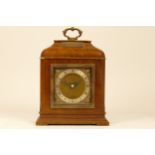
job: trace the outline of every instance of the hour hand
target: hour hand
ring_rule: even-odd
[[[67,81],[63,81],[63,84],[69,87],[71,86],[69,85],[73,84]]]

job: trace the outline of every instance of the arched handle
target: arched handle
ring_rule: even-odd
[[[83,33],[80,29],[72,27],[70,28],[68,28],[63,31],[64,36],[68,38],[68,40],[76,41],[82,34]],[[78,31],[79,35],[75,37],[70,37],[67,35],[67,31]]]

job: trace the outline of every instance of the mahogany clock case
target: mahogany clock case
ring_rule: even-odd
[[[40,78],[40,115],[36,123],[37,125],[41,125],[64,124],[80,124],[101,125],[109,125],[109,123],[105,117],[105,105],[104,101],[105,95],[104,97],[105,87],[105,56],[103,52],[92,45],[90,41],[79,41],[72,39],[67,40],[56,40],[52,46],[44,50],[41,55],[40,63],[40,67],[41,71]],[[90,82],[94,85],[92,93],[92,98],[94,98],[94,107],[85,107],[81,108],[71,107],[63,108],[65,107],[55,108],[51,106],[53,101],[52,98],[53,93],[51,89],[51,77],[53,76],[50,71],[51,69],[51,65],[57,65],[55,64],[65,65],[63,64],[74,65],[87,65],[91,64],[95,66],[94,69],[94,80]]]

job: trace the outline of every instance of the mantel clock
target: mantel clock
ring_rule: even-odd
[[[40,111],[40,115],[36,123],[38,125],[52,125],[56,124],[67,125],[73,124],[78,125],[90,124],[91,125],[109,125],[109,123],[105,117],[104,89],[105,85],[105,56],[103,52],[92,45],[91,41],[77,40],[82,35],[82,31],[76,28],[72,27],[64,30],[63,33],[67,40],[55,40],[52,46],[44,50],[41,54],[41,88]],[[68,36],[67,33],[69,31],[78,31],[78,36],[73,38]]]

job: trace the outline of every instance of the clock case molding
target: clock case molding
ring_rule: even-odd
[[[56,124],[67,125],[77,124],[81,125],[83,124],[98,125],[109,125],[109,123],[105,116],[106,112],[105,111],[105,103],[104,98],[105,100],[105,55],[103,51],[93,46],[90,41],[80,40],[76,40],[80,35],[82,31],[78,29],[74,28],[69,28],[71,29],[66,29],[67,31],[63,31],[65,36],[67,36],[68,40],[55,40],[52,46],[46,49],[41,53],[40,64],[40,115],[36,123],[38,125],[58,125]],[[94,108],[51,108],[51,88],[50,84],[51,74],[50,69],[51,71],[51,65],[59,64],[61,65],[65,64],[70,65],[75,64],[80,66],[81,64],[84,65],[93,64],[95,68],[94,83]],[[79,31],[79,36],[76,38],[71,38],[66,35],[66,33],[69,30],[73,31],[75,30]]]

